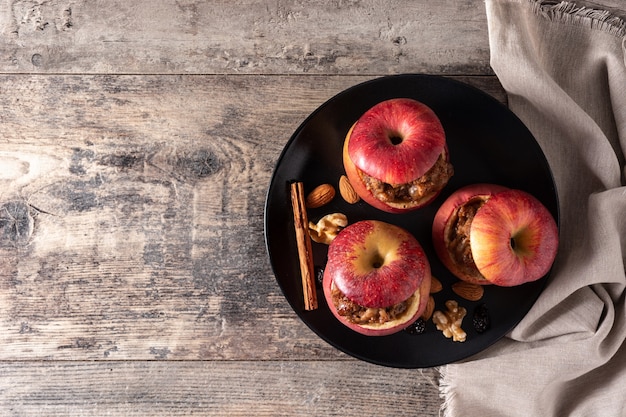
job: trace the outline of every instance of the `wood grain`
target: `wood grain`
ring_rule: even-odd
[[[484,6],[481,0],[412,1],[392,0],[353,0],[317,1],[283,0],[274,2],[224,1],[203,2],[192,0],[154,2],[149,0],[98,0],[86,2],[67,0],[8,0],[0,2],[0,33],[5,38],[0,44],[0,72],[74,73],[255,74],[386,74],[406,72],[422,72],[444,74],[491,74]]]
[[[3,120],[0,126],[0,164],[4,167],[0,181],[0,325],[5,329],[0,335],[0,359],[227,359],[231,360],[343,358],[300,323],[280,293],[268,262],[263,239],[263,210],[265,195],[275,162],[291,134],[312,110],[337,92],[370,77],[208,76],[12,76],[0,76],[0,107]],[[464,78],[483,86],[489,85],[496,95],[500,88],[495,78]]]
[[[374,412],[381,417],[403,415],[437,416],[439,408],[438,397],[419,395],[423,391],[436,390],[437,376],[434,370],[421,371],[390,369],[381,372],[379,367],[359,362],[344,363],[339,366],[329,366],[322,362],[286,362],[278,361],[256,362],[126,362],[108,361],[104,362],[38,363],[0,363],[0,380],[5,381],[0,398],[0,409],[7,415],[84,416],[90,415],[159,416],[306,416],[313,415],[336,416],[365,416]]]

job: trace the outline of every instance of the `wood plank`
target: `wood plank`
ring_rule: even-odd
[[[437,395],[437,372],[433,370],[404,370],[383,368],[355,361],[338,363],[320,362],[198,362],[192,361],[120,362],[116,361],[80,362],[44,362],[0,362],[0,409],[7,415],[84,416],[88,415],[153,416],[187,416],[191,415],[268,416],[354,416],[375,415],[380,417],[403,415],[438,416],[440,402]]]
[[[475,75],[491,73],[485,12],[482,0],[412,1],[393,0],[317,1],[282,0],[277,2],[222,1],[200,2],[195,1],[105,0],[74,2],[63,0],[33,1],[7,0],[0,3],[0,73],[76,73],[251,74],[388,74],[408,72]]]
[[[370,77],[260,76],[65,76],[11,75],[0,78],[0,262],[0,359],[47,359],[70,360],[107,359],[340,359],[346,357],[322,341],[299,321],[281,294],[270,269],[263,238],[263,211],[265,195],[275,162],[291,134],[312,110],[336,93]],[[494,77],[463,78],[502,97],[501,88]]]

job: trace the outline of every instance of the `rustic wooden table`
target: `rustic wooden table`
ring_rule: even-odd
[[[358,361],[329,346],[304,325],[286,302],[273,276],[265,248],[263,218],[266,191],[279,154],[298,125],[323,102],[349,86],[387,74],[424,73],[449,76],[477,86],[505,103],[506,97],[490,67],[485,8],[482,0],[418,1],[383,0],[311,2],[284,0],[267,2],[171,0],[163,1],[1,0],[0,13],[0,415],[38,415],[268,415],[438,415],[440,404],[436,369],[411,370],[387,368]]]

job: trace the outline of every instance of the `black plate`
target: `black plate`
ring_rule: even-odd
[[[481,182],[494,183],[527,191],[536,196],[558,220],[558,201],[551,171],[543,153],[532,135],[519,119],[503,105],[478,89],[447,78],[423,75],[400,75],[380,78],[347,89],[326,102],[307,118],[290,139],[279,158],[268,190],[265,211],[265,239],[270,260],[276,279],[286,298],[300,319],[325,341],[351,356],[380,365],[404,368],[425,368],[458,361],[481,351],[505,335],[524,317],[543,289],[547,277],[531,283],[511,288],[488,286],[482,299],[477,302],[464,301],[450,291],[450,285],[457,280],[443,266],[435,255],[431,240],[432,220],[438,207],[453,191],[465,185]],[[387,214],[361,202],[350,206],[338,196],[327,206],[309,211],[309,220],[316,221],[323,215],[334,212],[346,213],[350,223],[365,219],[377,219],[396,224],[412,232],[422,244],[431,264],[433,274],[442,281],[445,290],[434,295],[437,309],[444,309],[445,300],[455,299],[469,311],[462,325],[468,339],[463,343],[449,340],[428,321],[425,333],[417,335],[402,331],[393,335],[380,337],[363,336],[340,324],[328,310],[321,287],[317,286],[319,307],[316,311],[304,311],[292,212],[290,203],[289,184],[293,181],[303,181],[305,192],[322,183],[336,184],[342,173],[342,144],[347,131],[361,114],[376,103],[394,97],[414,98],[430,106],[440,118],[446,132],[448,146],[455,174],[439,197],[430,205],[409,214]],[[491,328],[479,334],[473,329],[471,317],[475,306],[486,303],[490,312]],[[324,268],[327,246],[313,243],[315,266]]]

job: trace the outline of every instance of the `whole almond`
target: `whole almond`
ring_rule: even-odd
[[[453,292],[465,299],[471,301],[477,301],[481,299],[484,293],[484,288],[480,285],[462,281],[460,281],[453,284],[452,287]]]
[[[330,184],[321,184],[315,188],[307,195],[305,204],[307,208],[317,208],[322,206],[330,202],[334,197],[336,193],[334,187]]]
[[[430,320],[434,311],[435,306],[435,302],[433,296],[429,296],[429,298],[425,309],[421,316],[421,318],[425,320],[426,321]]]
[[[360,200],[360,198],[352,186],[348,178],[344,175],[342,175],[339,180],[339,190],[341,195],[344,200],[350,204],[354,204]]]
[[[430,293],[432,294],[440,292],[443,288],[442,284],[436,277],[432,276],[431,277],[431,282]]]

